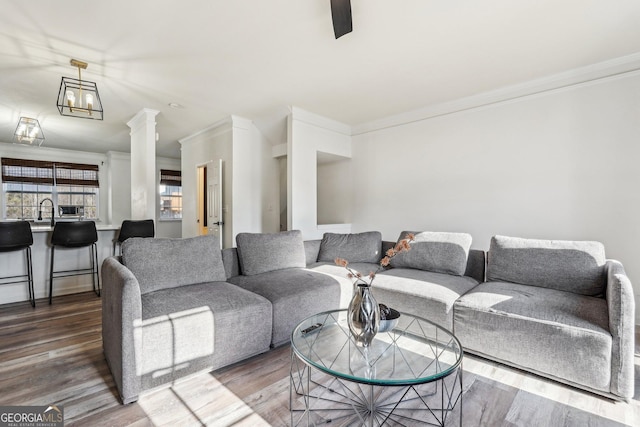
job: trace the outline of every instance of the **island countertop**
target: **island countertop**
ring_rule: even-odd
[[[37,232],[45,232],[53,230],[53,227],[39,223],[37,225],[32,223],[31,228],[32,232],[36,233]],[[120,225],[110,224],[102,224],[96,223],[96,228],[98,231],[113,230],[118,230],[120,227]]]

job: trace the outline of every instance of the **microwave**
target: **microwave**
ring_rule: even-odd
[[[58,209],[60,217],[84,217],[84,207],[76,205],[59,205]]]

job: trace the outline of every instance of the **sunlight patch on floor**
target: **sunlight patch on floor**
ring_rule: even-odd
[[[514,369],[499,364],[465,355],[463,366],[464,371],[478,375],[534,395],[601,417],[617,422],[635,426],[640,420],[640,402],[633,399],[630,403],[614,401],[603,397],[598,399],[594,402],[594,395],[565,385]],[[623,406],[633,406],[633,411],[622,410]],[[636,372],[639,365],[638,357],[636,359]]]
[[[183,381],[179,381],[171,387],[158,390],[141,397],[138,402],[155,426],[184,425],[200,425],[221,427],[232,426],[269,426],[269,424],[238,397],[224,386],[212,376],[204,374],[192,377]],[[215,401],[211,400],[212,392],[216,397]]]

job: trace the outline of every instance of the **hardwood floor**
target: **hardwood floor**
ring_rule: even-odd
[[[101,300],[91,292],[54,298],[52,307],[40,299],[35,310],[27,303],[0,306],[0,405],[46,405],[54,403],[64,406],[65,426],[157,426],[168,425],[191,426],[286,426],[291,422],[288,407],[290,350],[287,345],[239,364],[211,373],[205,373],[181,381],[169,387],[144,394],[137,403],[124,406],[119,403],[114,383],[103,356],[101,338]],[[471,426],[639,426],[640,422],[640,356],[636,351],[636,396],[631,403],[615,402],[519,371],[471,356],[465,356],[464,365],[463,425]],[[460,425],[455,415],[448,420],[447,425]]]

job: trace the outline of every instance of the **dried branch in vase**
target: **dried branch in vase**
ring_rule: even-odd
[[[354,284],[360,284],[368,286],[371,286],[377,274],[382,270],[389,266],[392,258],[401,253],[408,252],[411,248],[410,243],[415,240],[415,236],[413,234],[409,233],[406,238],[401,240],[393,247],[387,250],[384,257],[382,258],[376,271],[369,272],[369,274],[365,276],[356,270],[349,267],[349,262],[342,258],[336,258],[334,261],[336,265],[343,267],[348,271],[347,277],[354,280]]]

